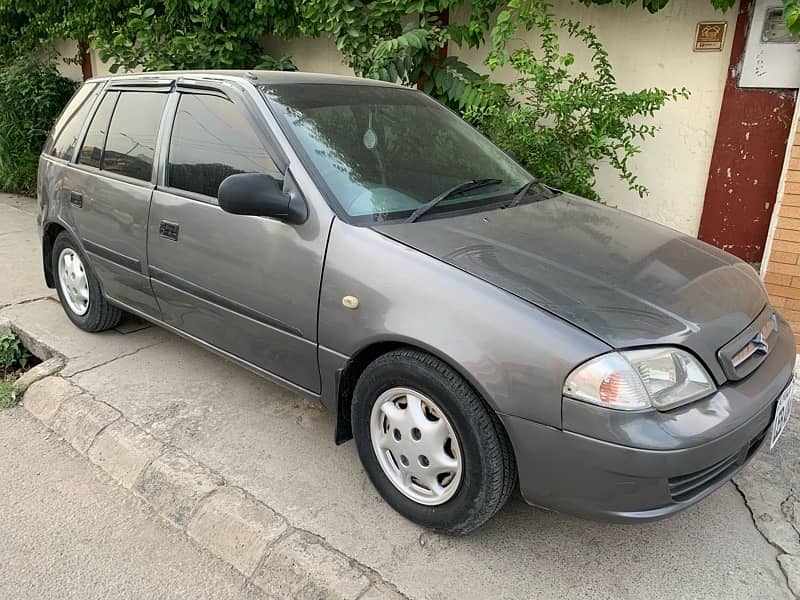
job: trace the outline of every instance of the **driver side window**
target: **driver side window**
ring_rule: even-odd
[[[172,131],[166,177],[166,184],[170,187],[197,193],[216,198],[220,183],[230,175],[241,173],[264,173],[280,179],[282,175],[253,130],[252,126],[240,109],[231,100],[217,95],[195,94],[182,94],[179,103]]]

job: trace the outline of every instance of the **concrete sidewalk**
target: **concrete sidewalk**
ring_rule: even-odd
[[[384,597],[437,598],[794,598],[800,589],[800,473],[800,423],[797,410],[775,454],[762,453],[737,481],[686,512],[659,523],[623,526],[594,523],[533,509],[515,496],[493,521],[467,538],[454,538],[433,534],[402,519],[381,500],[362,471],[353,445],[333,446],[333,415],[161,329],[127,322],[119,330],[92,335],[76,330],[43,284],[32,203],[7,197],[0,205],[0,319],[10,319],[14,326],[66,358],[65,370],[32,386],[24,403],[102,467],[103,456],[115,456],[110,474],[202,545],[231,563],[275,597]],[[225,520],[217,518],[232,505],[256,507],[257,517],[242,517],[254,535],[233,540],[225,538]],[[188,473],[193,475],[178,488],[163,487]],[[126,470],[118,459],[121,451],[130,452]]]
[[[4,457],[0,477],[0,598],[11,600],[85,600],[89,598],[105,598],[117,600],[141,600],[161,598],[186,598],[216,600],[257,599],[265,597],[257,588],[247,585],[231,567],[198,548],[178,532],[162,523],[138,500],[116,485],[21,408],[0,412],[0,449]]]

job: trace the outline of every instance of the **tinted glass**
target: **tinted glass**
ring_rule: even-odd
[[[468,180],[497,179],[502,181],[452,196],[441,202],[431,213],[474,208],[506,200],[530,180],[531,176],[483,136],[451,112],[426,95],[415,91],[392,87],[316,84],[300,85],[277,85],[262,89],[283,127],[312,164],[343,210],[357,221],[368,222],[407,217],[417,208],[451,188]],[[532,189],[530,193],[549,194],[545,189]]]
[[[111,122],[103,156],[102,169],[148,182],[151,178],[157,135],[162,114],[168,95],[164,93],[148,92],[122,92],[116,106]]]
[[[220,183],[227,177],[233,174],[249,172],[266,173],[280,179],[280,173],[254,132],[252,126],[241,111],[232,101],[218,96],[186,94],[181,97],[171,136],[167,177],[167,184],[172,187],[216,197]]]
[[[104,144],[109,121],[119,94],[118,92],[113,92],[105,95],[101,103],[93,117],[82,146],[78,159],[79,163],[99,168],[101,164],[103,146]]]
[[[80,88],[67,105],[51,132],[51,139],[46,145],[49,154],[58,158],[70,159],[77,144],[78,137],[92,104],[93,94],[97,88],[98,83],[87,83]]]

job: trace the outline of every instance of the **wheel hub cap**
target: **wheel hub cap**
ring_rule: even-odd
[[[89,308],[89,287],[87,274],[80,258],[74,250],[67,248],[60,253],[58,264],[59,282],[63,297],[71,311],[78,316],[84,316]]]
[[[457,492],[461,482],[463,461],[453,426],[439,407],[428,397],[411,389],[398,387],[388,390],[379,396],[372,409],[370,427],[372,445],[383,471],[396,488],[409,498],[419,503],[427,505],[439,505],[449,500]]]

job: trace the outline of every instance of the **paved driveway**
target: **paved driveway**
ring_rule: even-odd
[[[69,358],[63,377],[118,409],[127,418],[163,442],[175,446],[254,495],[299,527],[318,535],[345,554],[372,569],[410,598],[614,598],[633,599],[716,598],[793,599],[787,578],[799,593],[800,503],[792,490],[800,490],[800,424],[797,409],[776,454],[761,454],[742,474],[737,485],[729,484],[702,503],[663,522],[625,526],[594,523],[531,508],[516,495],[491,523],[465,538],[436,535],[403,520],[380,499],[361,470],[353,443],[338,447],[333,444],[333,417],[317,406],[154,326],[138,330],[134,322],[122,330],[89,336],[73,327],[42,282],[32,203],[6,198],[0,205],[0,313]]]

